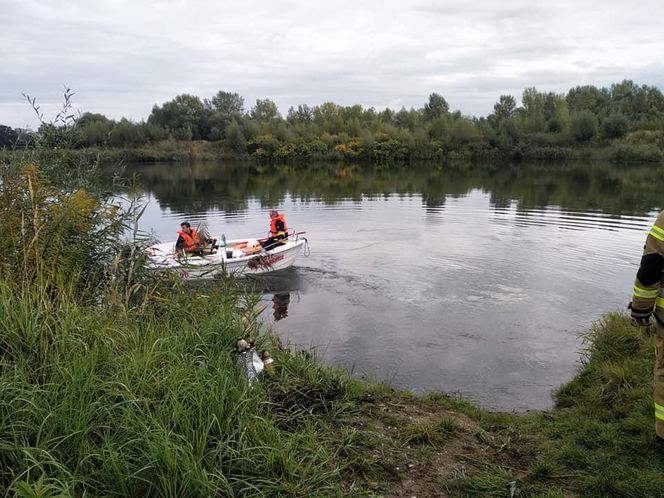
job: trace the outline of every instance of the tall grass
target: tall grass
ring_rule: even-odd
[[[318,428],[323,411],[331,416],[344,409],[343,377],[332,374],[318,375],[318,387],[301,377],[307,358],[283,356],[279,393],[268,392],[261,383],[250,387],[233,359],[232,344],[245,329],[233,299],[226,295],[213,294],[197,298],[185,295],[173,300],[170,309],[133,316],[112,315],[60,299],[46,316],[37,316],[23,299],[17,301],[6,286],[0,286],[0,308],[2,312],[0,383],[0,490],[40,495],[40,488],[52,490],[40,496],[70,495],[105,496],[302,496],[336,491],[339,468],[333,452],[320,445]],[[320,409],[315,415],[302,405],[304,399],[318,399]]]
[[[250,305],[235,286],[192,293],[165,274],[157,275],[146,271],[142,249],[130,222],[141,209],[124,210],[99,195],[78,187],[65,187],[46,169],[33,165],[5,168],[0,188],[0,222],[6,230],[0,241],[3,257],[0,263],[0,495],[46,496],[299,496],[344,494],[338,481],[345,464],[337,457],[353,440],[325,438],[327,423],[350,410],[349,400],[354,384],[345,374],[320,367],[307,354],[277,354],[278,373],[251,386],[237,365],[232,350],[237,337],[257,328],[243,317],[251,316]]]

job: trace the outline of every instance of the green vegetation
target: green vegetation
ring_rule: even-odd
[[[544,447],[551,470],[579,474],[575,480],[577,492],[584,496],[660,496],[664,480],[664,443],[655,438],[652,397],[652,359],[654,348],[653,341],[624,317],[616,314],[607,316],[586,334],[585,339],[587,347],[583,360],[584,367],[574,380],[557,390],[556,399],[560,411],[551,417],[535,418],[534,424],[548,420],[543,432],[551,440]]]
[[[443,393],[420,397],[352,379],[348,373],[324,366],[309,352],[281,350],[270,335],[259,337],[252,298],[238,285],[191,290],[167,274],[145,272],[142,238],[134,229],[141,206],[116,207],[93,180],[98,174],[94,163],[83,164],[60,152],[36,147],[16,162],[1,163],[0,222],[5,227],[0,268],[0,494],[25,497],[86,496],[581,496],[660,496],[664,485],[664,444],[654,436],[651,384],[653,341],[623,315],[611,313],[586,333],[583,360],[578,376],[556,392],[556,407],[548,412],[518,415],[487,412]],[[251,334],[274,352],[277,370],[250,387],[231,350],[237,337]]]
[[[521,209],[545,208],[552,205],[574,210],[599,210],[616,215],[628,213],[645,214],[661,205],[661,193],[658,187],[664,180],[664,170],[643,165],[615,166],[608,164],[571,162],[563,165],[544,165],[525,162],[517,167],[500,167],[496,165],[438,164],[423,162],[398,168],[371,165],[314,163],[306,167],[278,164],[266,175],[269,165],[248,166],[241,162],[212,162],[200,161],[175,166],[161,163],[140,164],[126,169],[125,175],[129,178],[136,173],[141,179],[141,184],[162,204],[167,204],[181,212],[199,209],[237,212],[248,208],[247,199],[256,198],[266,207],[284,202],[290,196],[304,200],[314,198],[331,205],[350,199],[358,201],[364,196],[374,198],[388,194],[421,196],[427,207],[443,206],[452,197],[463,196],[477,188],[491,193],[491,202],[498,207],[509,207],[513,202]]]
[[[350,400],[361,389],[346,374],[322,367],[306,354],[275,353],[280,367],[275,376],[252,388],[235,364],[232,349],[236,336],[257,332],[251,300],[233,286],[194,294],[169,276],[144,272],[141,239],[121,239],[141,209],[121,209],[103,196],[60,181],[59,169],[70,166],[55,156],[49,165],[3,164],[3,180],[0,186],[0,221],[8,232],[2,241],[4,258],[0,268],[0,493],[14,496],[294,496],[347,494],[340,479],[349,464],[341,462],[342,451],[349,455],[357,438],[347,430],[339,441],[329,428],[353,409]]]
[[[123,119],[115,121],[100,114],[86,113],[76,119],[74,148],[130,149],[134,159],[153,160],[217,157],[225,155],[254,158],[260,161],[293,163],[317,160],[373,162],[381,164],[440,159],[564,161],[592,154],[603,156],[604,149],[615,150],[608,156],[622,162],[632,157],[639,161],[661,162],[662,143],[652,143],[643,133],[664,133],[664,94],[657,88],[626,80],[606,88],[580,86],[560,94],[528,88],[522,92],[520,107],[513,95],[501,95],[492,113],[485,117],[471,117],[450,109],[445,97],[433,92],[421,108],[376,110],[359,105],[343,106],[328,102],[311,107],[305,104],[290,108],[284,119],[273,101],[259,98],[247,111],[243,97],[236,93],[220,91],[210,99],[184,94],[153,108],[146,120],[136,123]],[[43,124],[35,134],[0,126],[0,148],[22,147],[37,139],[44,142],[44,136],[53,136],[58,127]],[[206,147],[209,142],[219,144],[215,147]],[[178,149],[184,153],[165,153]]]

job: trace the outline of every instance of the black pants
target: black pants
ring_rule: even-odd
[[[282,244],[282,239],[285,243],[285,238],[283,237],[270,237],[266,240],[261,242],[261,246],[267,251],[275,248]]]

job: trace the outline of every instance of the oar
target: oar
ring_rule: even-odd
[[[297,236],[301,235],[306,234],[306,231],[302,231],[300,232],[295,232],[288,234],[289,238],[291,236]],[[259,242],[268,240],[269,238],[270,237],[265,237],[267,238],[257,239]]]

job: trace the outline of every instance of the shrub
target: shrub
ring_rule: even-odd
[[[274,153],[279,145],[279,141],[271,134],[257,136],[248,142],[247,147],[248,151],[258,157],[272,157]]]
[[[409,149],[400,142],[401,141],[391,139],[384,142],[380,142],[375,145],[373,152],[375,158],[380,162],[388,162],[397,160],[406,160],[409,156]]]
[[[592,140],[597,134],[597,118],[591,111],[582,111],[572,116],[571,129],[573,139],[578,142],[586,142]]]
[[[645,130],[639,130],[639,131],[628,133],[625,138],[625,142],[631,144],[651,144],[656,146],[661,149],[664,149],[664,131],[660,130],[655,131]]]
[[[286,143],[278,146],[273,156],[277,159],[287,159],[295,156],[296,152],[296,148],[295,144],[291,143]]]
[[[564,128],[564,124],[562,120],[557,116],[553,116],[546,124],[546,131],[552,133],[560,133]]]
[[[174,139],[184,141],[191,141],[193,136],[192,128],[188,126],[187,127],[179,128],[172,130],[171,134]]]
[[[328,152],[328,147],[326,143],[319,139],[315,139],[309,142],[304,142],[297,145],[297,154],[303,157],[309,157],[315,155],[322,155]]]
[[[241,154],[247,154],[247,145],[245,137],[239,124],[234,120],[225,128],[225,134],[227,139],[228,147],[234,152]]]
[[[603,121],[601,128],[602,136],[606,138],[621,138],[627,133],[629,126],[627,118],[620,114],[612,114]]]
[[[623,163],[638,162],[656,163],[662,161],[663,156],[661,150],[655,146],[650,144],[638,144],[634,145],[626,144],[622,144],[615,147],[611,152],[611,157],[614,161]]]
[[[523,147],[523,156],[525,159],[542,161],[565,161],[570,159],[573,157],[573,153],[572,149],[565,147],[545,146],[541,147],[533,146]]]

